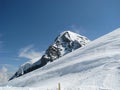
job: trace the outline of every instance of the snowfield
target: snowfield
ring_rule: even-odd
[[[61,33],[59,33],[61,34],[57,36],[52,44],[52,45],[49,46],[47,50],[45,50],[45,52],[42,56],[29,61],[20,66],[20,67],[16,72],[9,80],[12,80],[13,79],[21,76],[32,71],[42,67],[46,65],[49,62],[51,62],[71,52],[79,48],[86,46],[90,41],[87,37],[79,35],[79,34],[69,31],[65,31]]]
[[[95,40],[90,43],[86,46],[76,50],[62,57],[51,63],[48,63],[48,65],[29,73],[18,78],[14,79],[10,81],[2,87],[1,86],[0,90],[57,90],[58,85],[59,81],[61,85],[61,90],[120,90],[120,29],[118,29],[114,31]]]
[[[50,88],[52,89],[48,88],[50,89],[45,88],[47,89],[43,88],[37,87],[0,87],[0,90],[58,90],[58,88]],[[99,87],[91,86],[86,86],[77,88],[76,87],[72,88],[61,88],[61,90],[114,90],[112,89],[108,89]]]

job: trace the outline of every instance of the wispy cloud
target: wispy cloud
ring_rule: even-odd
[[[43,51],[41,52],[35,51],[35,50],[33,45],[30,45],[25,47],[21,49],[20,48],[19,57],[25,58],[32,59],[39,57],[41,57],[42,56],[44,52]]]
[[[7,68],[3,66],[0,70],[0,83],[4,83],[8,81],[8,74],[7,76],[8,69]]]
[[[0,66],[0,84],[2,84],[8,82],[9,78],[14,74],[17,69],[15,66],[8,64],[0,64],[1,68]]]
[[[82,35],[86,33],[86,31],[82,26],[72,25],[69,27],[70,30],[79,34],[83,34]]]

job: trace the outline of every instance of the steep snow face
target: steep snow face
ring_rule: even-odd
[[[55,40],[53,44],[49,46],[45,53],[42,57],[35,58],[35,59],[25,63],[22,65],[21,66],[19,69],[10,80],[14,79],[15,78],[23,75],[27,73],[37,69],[44,66],[45,65],[50,61],[52,62],[53,61],[65,55],[66,54],[71,52],[79,48],[85,46],[89,41],[90,43],[90,40],[84,36],[82,36],[73,32],[69,31],[65,31],[61,33]]]
[[[49,64],[44,67],[41,68],[27,74],[15,79],[8,82],[7,85],[9,86],[13,86],[32,87],[36,87],[43,88],[40,90],[45,90],[54,89],[57,87],[57,83],[60,82],[62,90],[120,90],[120,29],[118,29],[114,31],[90,43],[85,47],[78,49],[60,58],[52,63]]]

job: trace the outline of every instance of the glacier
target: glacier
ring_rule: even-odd
[[[61,90],[120,90],[120,27],[112,32],[105,35],[89,43],[84,47],[78,49],[68,54],[67,54],[51,63],[43,67],[33,71],[20,77],[14,79],[5,84],[4,87],[1,87],[0,90],[21,90],[20,88],[24,88],[22,90],[29,90],[26,88],[33,88],[30,90],[38,90],[36,89],[43,90],[58,90],[57,88],[57,84],[60,83],[61,85]]]

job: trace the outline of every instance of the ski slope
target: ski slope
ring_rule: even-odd
[[[57,90],[57,85],[60,81],[61,86],[61,90],[120,90],[120,28],[116,30],[95,40],[90,43],[86,46],[76,50],[62,57],[51,63],[48,63],[48,65],[29,73],[18,78],[12,80],[7,83],[7,87],[1,87],[0,90],[21,90],[20,88],[25,87],[22,90],[30,90],[26,87],[32,88],[31,90],[38,90],[36,89],[43,90]],[[15,88],[18,87],[20,87],[19,88]]]

